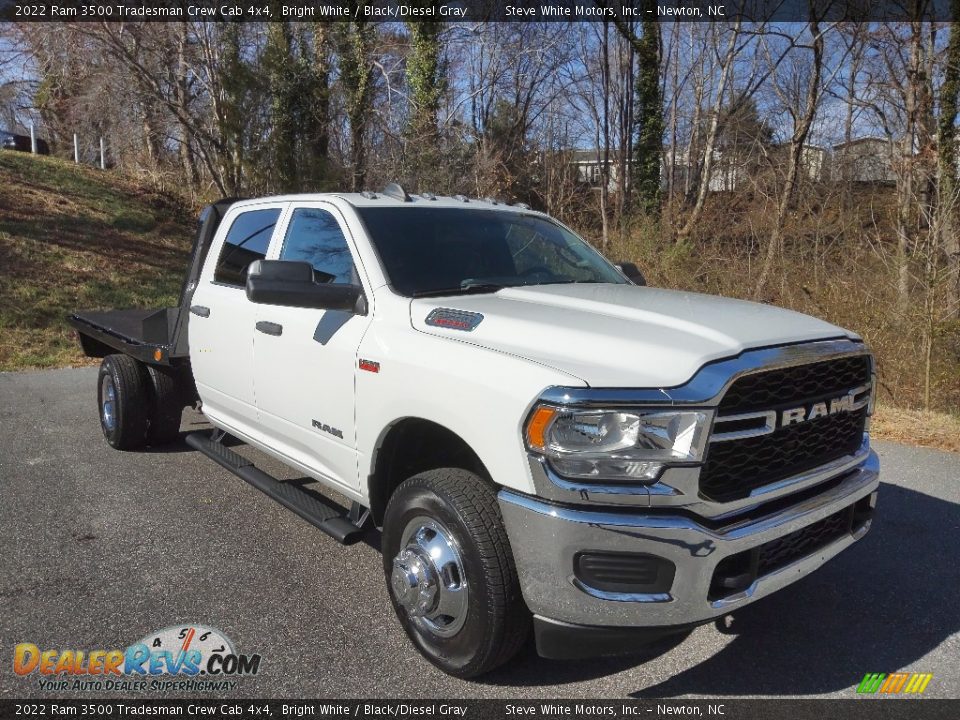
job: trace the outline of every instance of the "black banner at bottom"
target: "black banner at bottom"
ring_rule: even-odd
[[[244,720],[300,718],[364,718],[435,720],[498,720],[502,718],[579,718],[589,720],[600,718],[646,718],[650,720],[679,717],[714,718],[718,720],[748,720],[772,718],[779,720],[863,720],[906,718],[913,720],[954,719],[960,717],[960,700],[881,698],[846,700],[719,699],[715,700],[361,700],[268,700],[264,699],[204,700],[129,700],[125,699],[43,700],[0,700],[0,718],[145,718],[172,717]]]

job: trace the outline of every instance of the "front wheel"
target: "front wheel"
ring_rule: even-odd
[[[522,599],[514,561],[500,513],[495,490],[476,474],[453,467],[423,472],[402,483],[391,498],[385,514],[383,540],[384,569],[391,600],[401,624],[421,653],[431,662],[451,675],[464,678],[478,676],[510,660],[525,642],[531,620]]]

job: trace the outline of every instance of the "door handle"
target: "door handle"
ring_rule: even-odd
[[[190,308],[190,312],[200,317],[206,318],[210,316],[210,310],[208,307],[197,305],[192,305]]]
[[[281,336],[283,331],[282,325],[276,323],[265,321],[258,321],[255,326],[257,330],[268,335]]]

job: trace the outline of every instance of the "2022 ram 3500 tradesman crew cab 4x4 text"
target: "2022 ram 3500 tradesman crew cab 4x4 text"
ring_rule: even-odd
[[[878,463],[866,436],[874,379],[873,357],[857,335],[807,316],[760,304],[645,287],[632,266],[615,267],[563,225],[540,213],[491,201],[408,194],[395,185],[381,193],[306,195],[214,203],[203,212],[178,308],[78,313],[71,318],[89,355],[104,358],[97,384],[101,426],[110,445],[122,450],[177,438],[182,408],[198,399],[215,432],[188,435],[187,442],[342,542],[352,541],[370,525],[381,528],[385,579],[399,621],[424,656],[451,675],[476,676],[510,659],[533,627],[539,652],[551,658],[629,651],[652,638],[701,624],[789,585],[858,540],[870,527],[878,485]],[[268,475],[222,442],[225,434],[250,444],[352,500],[349,512]]]

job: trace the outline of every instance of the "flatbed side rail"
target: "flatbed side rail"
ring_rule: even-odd
[[[81,314],[73,313],[66,320],[78,333],[84,353],[89,357],[103,357],[115,351],[125,354],[145,363],[169,366],[178,365],[187,359],[171,352],[170,346],[165,343],[149,343],[137,338],[85,317]]]

